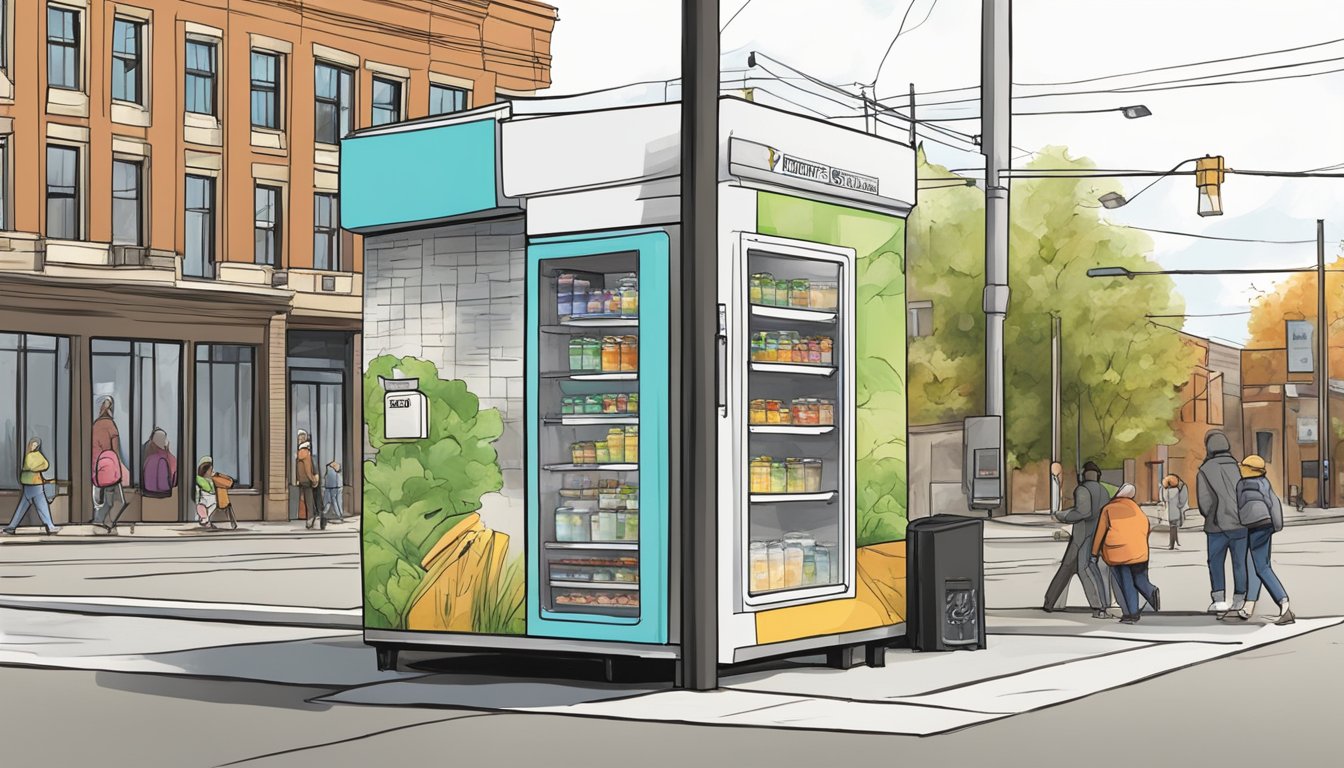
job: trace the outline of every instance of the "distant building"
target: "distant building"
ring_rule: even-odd
[[[308,430],[319,465],[341,460],[347,488],[360,488],[362,238],[339,229],[338,141],[353,129],[462,110],[549,86],[553,7],[531,0],[331,0],[284,3],[256,0],[0,1],[0,508],[10,508],[18,489],[19,453],[28,437],[39,436],[63,491],[54,508],[58,522],[85,522],[90,516],[91,425],[98,402],[110,394],[132,488],[125,520],[168,521],[191,519],[188,493],[196,460],[204,454],[239,481],[234,504],[241,519],[284,520],[298,513],[291,477],[296,430]],[[146,446],[156,428],[164,430],[179,473],[175,486],[160,494],[142,486]],[[346,509],[358,510],[357,492]]]
[[[1257,453],[1266,460],[1269,478],[1276,491],[1285,498],[1310,506],[1318,503],[1320,491],[1318,469],[1320,429],[1318,412],[1319,390],[1312,374],[1290,374],[1287,370],[1287,354],[1285,348],[1243,350],[1242,357],[1245,374],[1244,431],[1241,448],[1244,453]],[[1344,381],[1331,378],[1329,387],[1333,429],[1327,433],[1332,442],[1331,455],[1338,458],[1344,450],[1338,427],[1344,414]],[[1332,503],[1338,505],[1344,485],[1340,483],[1336,462],[1331,460]]]

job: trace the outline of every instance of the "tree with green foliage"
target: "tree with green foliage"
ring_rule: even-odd
[[[1064,425],[1075,425],[1081,408],[1084,457],[1111,467],[1174,439],[1170,424],[1180,405],[1179,388],[1187,382],[1196,362],[1195,352],[1180,341],[1179,321],[1170,326],[1154,324],[1147,315],[1181,315],[1185,306],[1169,277],[1157,276],[1136,280],[1087,278],[1088,268],[1113,265],[1134,270],[1160,269],[1149,257],[1153,242],[1143,233],[1103,221],[1097,199],[1103,193],[1120,190],[1116,181],[1073,177],[1014,181],[1010,205],[1010,305],[1005,332],[1006,367],[1005,424],[1009,465],[1018,467],[1050,458],[1050,317],[1060,316],[1063,330],[1061,375]],[[934,335],[912,340],[910,351],[911,412],[914,423],[949,422],[983,410],[984,317],[981,305],[984,282],[984,195],[974,189],[951,186],[924,191],[911,219],[909,245],[912,296],[934,302]],[[1091,161],[1070,156],[1064,147],[1046,147],[1027,166],[1032,169],[1085,170],[1096,167]],[[921,149],[917,177],[961,179],[943,167],[929,165]],[[1072,458],[1072,428],[1064,429],[1065,460]]]
[[[443,535],[467,515],[481,508],[482,495],[502,489],[502,476],[493,442],[503,433],[502,419],[497,409],[480,409],[479,401],[462,380],[443,380],[433,363],[411,357],[398,358],[388,355],[376,358],[366,368],[363,390],[365,423],[370,446],[376,451],[374,460],[364,462],[363,522],[363,559],[367,625],[374,628],[403,629],[410,600],[423,579],[422,559]],[[384,388],[380,379],[416,378],[428,404],[429,437],[423,440],[386,440],[384,428]]]

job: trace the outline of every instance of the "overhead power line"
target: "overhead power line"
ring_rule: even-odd
[[[1040,87],[1067,86],[1153,73],[1264,57],[1317,48],[1344,42],[1344,37],[1316,43],[1262,52],[1189,63],[1150,68],[1128,72],[1067,81],[1028,83],[1030,82],[1014,82],[1014,86]]]
[[[1316,244],[1316,239],[1292,240],[1280,240],[1245,238],[1224,237],[1177,231],[1142,227],[1138,226],[1111,223],[1112,226],[1122,227],[1150,233],[1178,236],[1204,240],[1260,244],[1289,245]]]

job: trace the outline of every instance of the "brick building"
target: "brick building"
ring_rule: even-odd
[[[494,102],[497,94],[531,93],[548,85],[554,8],[531,0],[408,0],[395,4],[363,0],[128,0],[0,0],[0,507],[9,507],[16,495],[18,456],[28,437],[39,436],[63,491],[53,507],[58,522],[88,520],[91,422],[96,404],[111,395],[131,485],[126,520],[175,521],[190,518],[188,491],[196,458],[207,455],[240,481],[234,504],[241,519],[283,520],[298,514],[290,478],[295,431],[310,431],[319,462],[342,461],[347,488],[359,488],[362,238],[339,230],[338,141],[353,129],[462,110]],[[163,494],[141,487],[144,450],[156,428],[165,432],[178,469],[176,484]]]

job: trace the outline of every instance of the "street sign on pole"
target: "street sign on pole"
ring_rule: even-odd
[[[1304,320],[1288,320],[1286,324],[1287,369],[1288,373],[1313,373],[1315,369],[1313,346],[1314,331],[1312,322]]]

